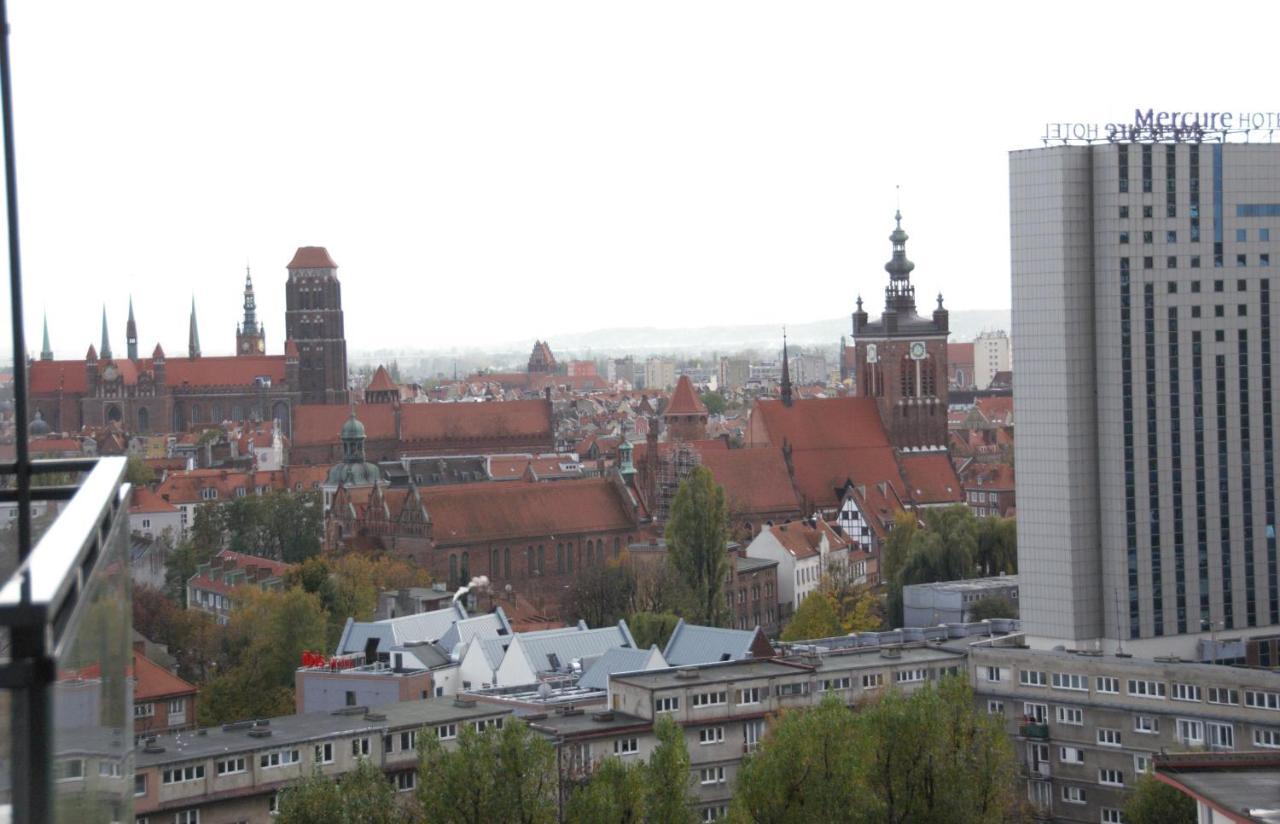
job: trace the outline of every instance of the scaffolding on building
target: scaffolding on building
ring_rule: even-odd
[[[691,443],[680,442],[673,445],[668,454],[657,462],[657,511],[656,516],[659,523],[665,524],[669,516],[671,506],[679,486],[695,467],[701,464],[701,455]]]

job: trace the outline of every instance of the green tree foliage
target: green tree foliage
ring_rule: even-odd
[[[990,517],[977,519],[977,540],[974,560],[978,567],[979,575],[992,576],[1002,574],[1017,574],[1017,552],[1016,521],[1012,518]]]
[[[555,752],[550,742],[517,719],[509,719],[501,730],[489,729],[480,734],[469,726],[464,726],[458,737],[456,750],[446,749],[434,735],[419,735],[419,772],[416,796],[426,821],[444,824],[488,824],[492,822],[511,822],[515,824],[552,824],[558,817],[557,801],[558,781]]]
[[[261,495],[246,495],[226,502],[205,504],[197,508],[190,535],[191,542],[199,549],[211,554],[223,549],[294,563],[298,563],[319,553],[323,527],[321,507],[317,491],[299,492],[280,490]]]
[[[569,824],[639,824],[646,821],[647,779],[645,764],[623,763],[618,757],[609,757],[600,763],[588,781],[573,792],[566,806],[564,820]]]
[[[818,589],[804,599],[781,634],[781,641],[799,641],[809,639],[826,638],[843,634],[842,624],[834,606],[833,599],[826,593]]]
[[[127,482],[135,486],[149,486],[156,481],[154,469],[139,456],[131,454],[127,459],[125,477]]]
[[[190,578],[195,575],[200,564],[207,563],[215,551],[199,544],[194,530],[192,534],[180,541],[168,554],[165,560],[165,594],[181,607],[187,607],[187,584]],[[197,510],[196,522],[201,523],[200,513],[204,508]]]
[[[211,725],[292,712],[294,675],[303,651],[325,648],[325,615],[317,597],[298,588],[264,592],[251,586],[243,586],[233,594],[235,605],[227,630],[229,660],[226,670],[213,679],[204,690],[198,707],[201,725]]]
[[[709,414],[714,415],[719,415],[724,412],[727,404],[723,395],[719,392],[708,391],[701,394],[700,397],[707,409]]]
[[[892,690],[853,713],[836,698],[830,696],[818,708],[786,712],[771,727],[761,750],[746,760],[739,774],[730,820],[741,822],[796,822],[825,821],[960,824],[1017,820],[1022,807],[1012,746],[998,721],[976,711],[971,690],[960,678],[947,678],[937,687],[928,686],[908,696]]]
[[[969,610],[970,620],[975,621],[997,618],[1018,618],[1018,609],[1009,599],[1002,596],[991,596],[979,600],[972,605]]]
[[[696,821],[692,806],[693,798],[690,792],[690,760],[682,728],[668,715],[663,715],[653,727],[658,743],[647,764],[646,799],[646,821],[656,824],[677,824]]]
[[[626,619],[638,649],[647,649],[656,645],[660,650],[664,649],[680,618],[672,613],[635,612]]]
[[[282,791],[277,821],[281,824],[394,824],[407,820],[404,811],[399,808],[394,791],[382,771],[368,760],[363,758],[358,761],[356,768],[336,780],[323,774],[318,767],[309,775]]]
[[[1134,790],[1124,808],[1124,820],[1129,824],[1194,824],[1197,820],[1197,808],[1194,800],[1175,788],[1158,780],[1150,774],[1143,774],[1137,780]]]
[[[955,505],[943,508],[923,510],[923,524],[918,526],[911,515],[901,512],[895,519],[895,526],[885,543],[883,573],[889,584],[888,609],[891,625],[900,626],[903,620],[902,587],[906,585],[974,577],[976,571],[975,560],[978,550],[979,527],[978,520],[966,505]]]
[[[385,556],[370,556],[359,554],[350,554],[334,558],[311,557],[305,561],[289,574],[286,582],[318,597],[326,616],[326,649],[335,647],[348,617],[358,621],[373,620],[379,591],[429,585],[430,580],[425,571],[404,561]]]
[[[200,685],[226,663],[224,646],[225,630],[212,615],[199,610],[183,609],[161,591],[152,587],[136,586],[132,602],[134,629],[149,640],[165,646],[177,665],[177,676]]]
[[[673,501],[665,535],[669,556],[674,567],[689,584],[694,593],[695,603],[691,617],[697,624],[718,625],[725,619],[727,611],[723,591],[730,563],[726,548],[727,536],[727,510],[723,488],[716,484],[710,471],[702,466],[696,466],[680,485]]]

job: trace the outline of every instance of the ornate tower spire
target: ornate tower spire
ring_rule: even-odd
[[[191,309],[189,323],[189,358],[195,359],[201,356],[196,314],[195,302],[193,295],[191,305]]]
[[[889,237],[892,245],[892,258],[884,267],[890,276],[890,282],[886,289],[886,309],[903,313],[915,313],[914,289],[909,277],[915,265],[906,256],[905,246],[909,236],[901,227],[901,214],[899,210],[895,215],[896,228]]]
[[[138,361],[138,337],[131,295],[130,297],[126,332],[127,354],[130,361]]]
[[[786,335],[784,326],[783,333],[783,344],[781,386],[781,399],[784,405],[790,407],[793,402],[793,397],[789,366],[789,361]]]
[[[246,265],[246,277],[244,291],[244,312],[243,331],[246,333],[256,333],[258,330],[258,324],[256,320],[256,304],[250,269]]]
[[[102,360],[112,360],[112,355],[109,340],[107,318],[104,305],[102,311],[101,338],[100,356]]]
[[[238,355],[259,355],[265,353],[265,333],[263,325],[256,319],[256,301],[249,267],[246,265],[246,274],[243,305],[244,311],[244,318],[237,330],[237,343],[236,350]]]
[[[54,358],[51,350],[48,327],[47,320],[47,313],[45,313],[43,323],[43,338],[42,349],[40,353],[40,360],[45,361],[52,361]]]

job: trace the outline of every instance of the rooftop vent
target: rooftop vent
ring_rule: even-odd
[[[152,754],[165,752],[165,748],[157,744],[148,742],[144,747],[142,752]]]
[[[546,720],[548,716],[547,713],[534,713],[522,716],[524,721],[529,722],[541,721]]]
[[[241,721],[223,725],[222,730],[225,732],[231,732],[245,730],[249,729],[253,726],[253,722],[249,721]]]
[[[272,730],[264,728],[254,728],[249,731],[249,736],[256,738],[264,738],[272,736]]]
[[[677,669],[674,677],[681,679],[697,679],[699,676],[699,670],[695,667],[684,667]]]
[[[592,720],[599,722],[609,722],[613,721],[615,717],[613,711],[603,711],[601,712],[596,712],[592,714]]]
[[[384,713],[369,712],[364,716],[365,720],[373,722],[379,722],[386,721],[387,717]]]
[[[477,701],[472,698],[457,697],[454,701],[454,706],[460,708],[473,708],[477,705]]]

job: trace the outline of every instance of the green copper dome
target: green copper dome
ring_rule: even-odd
[[[343,443],[344,461],[332,467],[327,478],[327,485],[359,486],[371,485],[382,481],[382,473],[377,465],[365,460],[364,444],[366,437],[365,427],[356,417],[353,403],[350,416],[341,429],[340,437]]]

